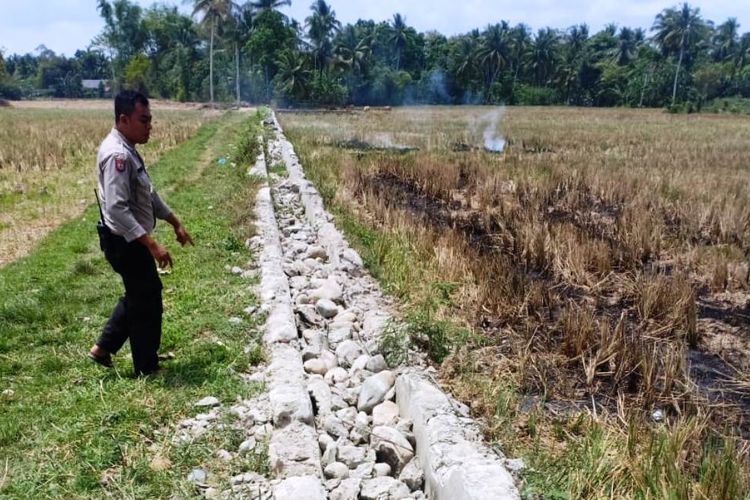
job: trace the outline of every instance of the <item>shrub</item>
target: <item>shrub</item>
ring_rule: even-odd
[[[549,105],[553,104],[557,101],[556,97],[556,93],[554,89],[546,87],[540,87],[528,85],[518,85],[514,93],[515,103],[521,105]]]

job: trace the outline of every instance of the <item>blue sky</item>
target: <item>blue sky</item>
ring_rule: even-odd
[[[436,30],[447,35],[461,33],[506,19],[513,24],[523,22],[535,29],[546,26],[563,29],[578,23],[587,23],[593,33],[609,22],[622,26],[650,28],[657,13],[678,3],[670,0],[602,0],[596,1],[564,0],[413,0],[406,2],[399,0],[329,0],[342,23],[353,22],[360,18],[387,21],[396,11],[405,16],[408,23],[420,31]],[[41,43],[58,53],[71,55],[79,48],[85,48],[104,25],[96,12],[96,0],[0,0],[0,47],[6,54],[31,52]],[[740,22],[742,32],[750,31],[750,2],[734,0],[704,0],[689,2],[699,8],[704,17],[718,23],[735,16]],[[301,21],[308,16],[311,0],[292,0],[292,6],[282,9],[285,13]],[[180,6],[183,11],[189,12],[189,8],[181,1],[168,0],[160,3]],[[140,5],[150,6],[153,0],[136,0]]]

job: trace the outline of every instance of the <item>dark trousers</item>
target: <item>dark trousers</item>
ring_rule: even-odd
[[[122,237],[100,230],[100,242],[106,258],[112,267],[122,278],[126,294],[121,297],[96,343],[101,348],[112,354],[118,352],[128,338],[130,342],[134,368],[137,375],[144,375],[154,372],[158,367],[158,353],[161,337],[162,311],[162,284],[158,275],[155,262],[147,248],[137,241],[128,243]]]

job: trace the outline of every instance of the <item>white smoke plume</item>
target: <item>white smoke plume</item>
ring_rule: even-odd
[[[489,151],[494,152],[502,152],[506,146],[506,141],[502,134],[497,129],[505,111],[505,107],[500,107],[482,116],[480,120],[488,123],[483,132],[484,147]]]

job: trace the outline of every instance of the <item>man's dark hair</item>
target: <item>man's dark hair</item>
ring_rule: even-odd
[[[123,114],[130,116],[134,111],[136,103],[140,103],[144,106],[149,106],[148,98],[143,94],[139,92],[131,90],[123,90],[118,93],[115,98],[115,122],[119,121],[119,116]]]

